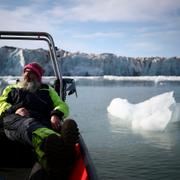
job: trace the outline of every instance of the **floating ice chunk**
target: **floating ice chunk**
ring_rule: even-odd
[[[130,115],[133,110],[134,105],[129,103],[128,100],[124,99],[116,98],[112,100],[110,104],[107,108],[107,111],[112,115],[120,118],[121,119],[125,119],[127,120],[131,118],[131,116]]]
[[[175,100],[173,96],[173,92],[169,92],[159,95],[155,96],[143,102],[137,104],[133,104],[129,103],[126,99],[117,98],[112,100],[110,104],[107,108],[107,110],[110,114],[123,120],[129,120],[132,122],[132,126],[133,128],[154,131],[160,131],[164,130],[171,119],[172,115],[175,110],[175,108],[174,110],[176,104]]]
[[[173,112],[171,120],[171,122],[175,122],[180,121],[180,103],[176,103],[176,105],[171,108],[173,108]]]

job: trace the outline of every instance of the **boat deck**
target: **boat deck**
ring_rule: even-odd
[[[29,175],[31,171],[31,168],[0,168],[0,180],[28,180]]]

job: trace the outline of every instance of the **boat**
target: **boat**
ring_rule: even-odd
[[[5,137],[2,126],[2,121],[0,121],[0,180],[31,180],[35,172],[37,172],[38,163],[37,162],[34,153],[31,148],[26,145],[15,142],[8,139]],[[54,86],[60,97],[65,101],[67,93],[70,94],[76,93],[75,83],[73,79],[69,78],[62,78],[61,68],[57,60],[57,56],[56,49],[53,38],[49,33],[45,32],[40,32],[18,31],[0,31],[0,40],[17,40],[44,41],[48,43],[50,58],[56,79]],[[97,180],[98,178],[94,165],[87,147],[83,138],[80,133],[80,138],[78,143],[76,145],[77,158],[73,168],[69,175],[68,180]]]

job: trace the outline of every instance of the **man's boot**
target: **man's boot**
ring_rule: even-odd
[[[61,136],[59,136],[55,134],[53,134],[47,137],[44,142],[43,148],[45,153],[45,157],[47,161],[47,170],[49,175],[53,180],[60,179],[67,179],[68,176],[72,168],[76,158],[75,144],[78,142],[79,138],[79,131],[77,127],[77,125],[75,121],[71,119],[67,119],[63,124],[61,130]]]
[[[79,130],[75,121],[71,119],[66,119],[63,124],[61,128],[61,136],[66,146],[74,146],[79,140]]]

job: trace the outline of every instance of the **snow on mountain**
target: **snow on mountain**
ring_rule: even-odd
[[[147,57],[137,58],[117,56],[113,54],[108,53],[98,54],[94,54],[78,53],[80,52],[73,53],[62,50],[57,51],[59,62],[62,67],[62,74],[66,76],[101,76],[105,75],[124,76],[153,76],[157,75],[178,76],[180,75],[180,58],[178,57],[164,58],[166,57]],[[0,48],[0,63],[1,65],[0,76],[7,75],[21,75],[22,69],[24,65],[32,61],[36,61],[40,63],[44,68],[46,72],[45,74],[46,76],[53,75],[53,70],[51,67],[51,61],[49,61],[49,54],[47,50],[42,49],[38,49],[34,50],[11,47],[4,46]]]

